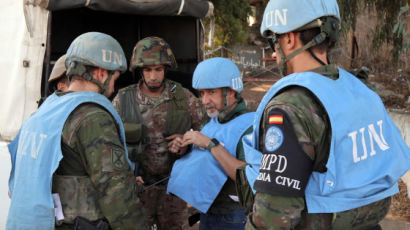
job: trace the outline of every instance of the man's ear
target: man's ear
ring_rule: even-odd
[[[290,32],[286,34],[286,45],[289,50],[294,50],[298,48],[297,46],[296,48],[297,44],[297,40],[299,37],[299,33],[291,32]]]
[[[234,100],[235,98],[236,91],[235,91],[230,88],[228,88],[228,97],[229,97]]]
[[[105,77],[108,73],[108,71],[104,69],[100,68],[98,68],[94,69],[91,73],[93,76],[93,77],[100,81],[103,81]]]

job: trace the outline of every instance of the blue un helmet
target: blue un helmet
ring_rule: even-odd
[[[234,62],[226,58],[217,57],[215,58],[208,59],[198,64],[194,72],[192,82],[192,87],[196,89],[207,89],[222,88],[226,87],[230,88],[238,93],[242,92],[243,88],[243,85],[240,71]]]
[[[310,48],[323,42],[328,38],[330,47],[338,40],[340,27],[340,19],[339,8],[336,0],[317,0],[313,1],[309,0],[270,0],[265,10],[260,30],[263,37],[267,38],[269,43],[273,49],[273,44],[277,45],[280,57],[280,69],[283,75],[286,73],[286,62],[301,52],[308,49],[312,56],[316,59],[310,49]],[[284,34],[290,32],[297,32],[313,28],[320,28],[320,33],[313,38],[313,39],[298,50],[285,57],[278,41],[278,35]]]
[[[220,111],[218,117],[222,120],[236,103],[234,103],[229,106],[227,104],[227,88],[230,88],[236,92],[236,102],[239,102],[241,99],[240,94],[243,89],[243,84],[240,71],[236,65],[230,60],[226,58],[216,57],[217,58],[212,58],[199,63],[194,72],[192,82],[192,87],[198,90],[203,89],[211,89],[222,88],[224,108]]]
[[[106,92],[113,73],[116,71],[123,73],[127,70],[127,62],[123,50],[117,40],[106,34],[98,32],[88,32],[79,36],[72,42],[67,51],[65,64],[67,69],[66,75],[70,78],[74,75],[80,76],[89,81],[90,81],[99,86],[101,95]],[[103,83],[100,82],[93,78],[87,71],[86,66],[97,67],[105,69],[109,71],[109,78]]]

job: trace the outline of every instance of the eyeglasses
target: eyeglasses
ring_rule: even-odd
[[[278,42],[279,37],[283,34],[272,34],[271,36],[267,37],[267,40],[269,45],[273,52],[275,52],[275,43],[279,43]]]
[[[273,52],[275,52],[275,48],[274,43],[272,38],[267,38],[268,43]]]

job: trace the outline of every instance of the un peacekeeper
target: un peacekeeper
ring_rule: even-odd
[[[277,61],[284,77],[269,90],[261,102],[257,110],[252,134],[243,138],[246,160],[249,165],[238,170],[238,182],[245,172],[248,181],[256,193],[252,212],[249,216],[246,229],[380,229],[379,222],[388,212],[392,196],[398,192],[397,182],[410,166],[410,151],[403,140],[399,131],[387,113],[379,97],[357,78],[341,68],[329,63],[328,51],[337,40],[340,24],[339,9],[336,0],[299,1],[293,0],[271,0],[265,10],[261,30],[262,35],[272,44],[272,48],[278,53]]]
[[[168,146],[176,137],[180,136],[190,129],[196,129],[200,128],[203,112],[198,100],[189,90],[184,88],[178,83],[165,78],[166,73],[168,69],[178,67],[170,46],[160,37],[148,37],[139,41],[134,48],[129,70],[141,78],[138,83],[120,90],[113,102],[124,123],[127,142],[132,160],[136,162],[139,167],[137,171],[137,181],[148,188],[141,194],[141,200],[147,213],[149,226],[156,225],[157,229],[183,229],[188,222],[187,204],[177,197],[166,194],[166,183],[173,163],[182,152],[176,154],[169,152]]]
[[[246,164],[242,146],[241,137],[252,124],[254,113],[248,113],[247,107],[240,94],[243,89],[243,85],[240,72],[236,65],[230,60],[225,58],[211,58],[200,63],[194,71],[192,87],[199,91],[200,97],[203,105],[206,109],[207,114],[211,120],[205,125],[201,131],[189,131],[185,133],[182,139],[177,138],[173,146],[169,146],[172,151],[176,152],[189,145],[194,144],[192,151],[185,157],[177,161],[174,165],[168,187],[168,192],[180,197],[200,211],[200,230],[235,229],[244,229],[246,221],[245,211],[239,203],[235,187],[235,178],[236,168]]]
[[[69,83],[68,77],[66,75],[66,66],[65,68],[66,55],[62,55],[56,62],[54,65],[53,69],[48,80],[49,89],[53,92],[56,90],[65,91],[68,89]]]
[[[67,75],[71,81],[67,92],[58,91],[47,98],[47,99],[34,115],[25,121],[16,139],[9,145],[12,161],[12,169],[9,185],[12,197],[7,223],[7,229],[31,229],[35,230],[64,229],[144,229],[143,209],[137,196],[136,183],[132,171],[133,164],[128,162],[123,125],[119,116],[108,99],[114,89],[114,83],[127,68],[126,60],[120,44],[111,36],[96,32],[90,32],[81,35],[72,42],[67,52]]]

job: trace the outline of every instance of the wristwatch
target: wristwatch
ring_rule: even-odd
[[[211,151],[212,148],[219,145],[220,143],[216,138],[212,138],[209,143],[206,149],[209,151]]]

